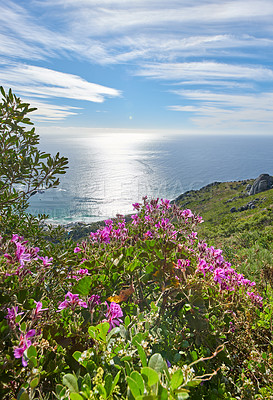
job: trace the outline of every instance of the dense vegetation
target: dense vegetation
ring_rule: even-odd
[[[224,253],[225,257],[250,279],[255,280],[262,286],[273,283],[273,189],[269,190],[250,196],[247,193],[246,188],[248,184],[252,184],[254,180],[247,180],[243,181],[218,183],[211,184],[197,191],[192,191],[182,195],[176,200],[180,207],[188,207],[202,215],[204,222],[199,229],[199,237],[205,239],[210,243],[222,248]],[[255,202],[255,208],[232,213],[229,211],[233,207],[237,209],[253,201]]]
[[[1,276],[0,287],[1,309],[0,333],[2,346],[0,362],[0,393],[2,399],[58,399],[63,400],[140,399],[270,399],[273,395],[272,362],[272,291],[269,279],[261,279],[258,273],[260,266],[256,265],[257,283],[240,273],[238,269],[248,265],[246,260],[242,262],[243,252],[236,258],[237,235],[249,234],[249,247],[258,246],[270,252],[270,240],[266,246],[266,237],[272,233],[268,221],[261,224],[262,242],[255,235],[260,227],[258,223],[253,231],[235,228],[239,212],[230,222],[220,219],[223,207],[214,210],[193,196],[189,196],[195,212],[163,199],[149,200],[133,204],[134,214],[126,220],[121,216],[114,220],[108,220],[86,239],[74,242],[61,227],[44,231],[42,221],[45,216],[36,219],[27,215],[27,197],[31,193],[21,186],[10,189],[10,207],[2,211],[5,223],[2,227],[0,266]],[[5,175],[1,179],[0,201],[8,198],[9,178]],[[1,139],[4,146],[9,137],[4,124],[6,115],[1,114]],[[28,158],[29,171],[39,171],[39,158]],[[62,159],[52,172],[51,177],[65,170],[66,160]],[[3,102],[15,102],[20,105],[21,101],[10,93],[7,97],[3,92]],[[20,142],[26,121],[15,120],[23,129],[15,132]],[[208,216],[208,223],[202,221],[198,211],[198,206],[203,207],[203,215]],[[13,153],[13,166],[21,162],[21,157],[16,159],[17,147]],[[220,242],[224,245],[225,253],[213,245]],[[51,156],[45,155],[43,159],[52,160]],[[14,111],[11,107],[9,111],[11,118]],[[23,106],[25,114],[30,110]]]

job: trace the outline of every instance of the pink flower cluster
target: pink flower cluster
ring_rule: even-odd
[[[123,219],[117,224],[117,228],[114,228],[112,220],[106,220],[105,223],[106,226],[102,229],[99,229],[95,232],[91,232],[90,235],[91,242],[106,243],[110,243],[112,239],[120,240],[123,244],[128,238],[128,230],[126,227],[125,219]]]
[[[212,247],[208,247],[206,243],[200,242],[198,245],[199,251],[200,253],[199,262],[197,266],[197,271],[203,273],[204,277],[208,276],[212,276],[214,281],[219,284],[221,291],[225,290],[230,291],[234,291],[236,287],[241,286],[247,288],[255,286],[255,282],[251,282],[250,280],[245,278],[242,274],[237,273],[231,266],[231,264],[225,261],[222,255],[222,250]],[[251,298],[254,304],[259,304],[257,305],[262,306],[262,298],[259,296],[252,293],[246,292]]]
[[[25,314],[22,312],[18,313],[18,306],[17,306],[11,308],[7,308],[8,313],[6,317],[5,317],[8,321],[8,323],[11,329],[14,329],[16,325],[19,325],[16,322],[16,317],[19,315]]]
[[[59,312],[64,309],[69,308],[71,308],[73,312],[76,308],[78,306],[85,308],[87,308],[87,303],[80,299],[78,294],[72,294],[71,292],[67,292],[67,293],[65,296],[65,300],[59,304],[58,308],[59,310]]]
[[[25,239],[16,234],[17,235],[12,235],[11,243],[14,243],[15,247],[15,252],[13,256],[7,253],[3,254],[8,264],[14,264],[19,263],[20,265],[15,272],[11,274],[17,275],[21,281],[27,274],[32,273],[25,264],[33,260],[38,260],[38,253],[40,249],[37,247],[30,247],[28,248],[24,245],[28,242],[23,240]]]
[[[247,294],[250,298],[253,304],[261,308],[263,307],[263,298],[260,296],[252,292],[247,292]]]
[[[138,213],[131,216],[132,221],[131,224],[135,228],[135,232],[131,233],[134,240],[143,240],[158,238],[163,236],[171,240],[176,240],[178,232],[168,217],[171,216],[181,221],[185,225],[195,225],[203,221],[200,217],[193,214],[190,209],[184,210],[180,210],[180,208],[174,204],[171,204],[170,200],[164,199],[159,200],[159,198],[148,201],[146,196],[143,199],[143,204],[134,202],[133,207]],[[124,244],[129,238],[129,232],[126,226],[125,220],[123,219],[114,226],[113,220],[105,220],[105,228],[90,233],[91,242],[105,243],[109,243],[114,240],[119,240]],[[196,239],[196,233],[191,233],[191,240]],[[77,247],[74,251],[77,252],[81,250]],[[146,227],[146,232],[142,229]]]
[[[22,333],[20,336],[19,342],[19,346],[14,349],[14,357],[17,358],[22,358],[22,364],[24,367],[27,366],[28,363],[26,358],[24,354],[25,350],[27,350],[31,345],[32,344],[30,338],[36,335],[36,333],[35,329],[32,329],[30,330],[24,334]]]
[[[123,317],[123,313],[121,308],[118,303],[112,302],[110,304],[110,308],[107,302],[104,303],[107,305],[106,321],[110,323],[109,333],[115,326],[119,326],[123,321],[120,319]]]
[[[175,269],[181,270],[182,271],[186,271],[186,268],[190,266],[190,260],[186,259],[178,259],[176,264],[175,265]]]
[[[78,281],[79,280],[83,277],[86,276],[90,275],[89,271],[87,270],[89,269],[87,269],[82,268],[80,269],[75,272],[77,274],[75,275],[71,275],[71,279],[72,278]]]

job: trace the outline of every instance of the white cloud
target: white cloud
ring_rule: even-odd
[[[167,108],[172,111],[192,113],[191,119],[194,124],[204,129],[211,129],[216,130],[220,127],[225,130],[238,128],[255,130],[262,126],[266,126],[270,131],[273,121],[273,92],[256,94],[252,93],[243,95],[237,94],[221,94],[208,91],[185,91],[180,93],[184,103],[186,98],[195,104],[191,106],[180,105],[170,106]]]
[[[49,104],[45,102],[37,101],[37,99],[32,99],[24,98],[24,102],[25,101],[31,104],[31,107],[35,107],[38,109],[32,112],[29,116],[32,122],[55,122],[64,120],[70,116],[76,115],[79,113],[75,111],[80,109],[79,108],[66,106],[59,106],[55,104]]]
[[[115,89],[89,82],[76,75],[69,74],[35,66],[26,65],[20,64],[7,67],[6,65],[0,63],[0,69],[1,83],[7,90],[10,86],[16,94],[24,97],[24,100],[30,99],[31,105],[38,108],[33,117],[34,120],[44,121],[49,120],[54,121],[64,119],[69,116],[76,115],[79,108],[65,105],[58,105],[49,103],[54,98],[81,100],[92,102],[101,103],[108,97],[116,97],[121,95],[121,92]],[[40,99],[47,99],[45,102]]]
[[[0,70],[1,79],[4,85],[10,85],[19,93],[25,95],[44,98],[49,97],[56,97],[90,101],[93,102],[103,102],[105,97],[114,97],[122,95],[118,90],[89,82],[76,75],[60,72],[45,68],[34,66],[20,64],[12,67],[4,68]]]
[[[62,5],[74,31],[85,35],[99,36],[122,33],[123,34],[137,30],[149,30],[152,28],[185,30],[186,26],[191,31],[203,29],[209,25],[211,30],[221,30],[223,24],[234,24],[236,22],[251,24],[251,19],[256,22],[260,19],[267,20],[270,26],[270,18],[273,14],[273,3],[269,0],[252,1],[240,0],[231,0],[229,1],[214,2],[208,1],[197,1],[193,2],[185,1],[161,1],[157,2],[151,1],[147,2],[141,1],[132,2],[126,1],[111,1],[96,2],[79,1],[75,2],[65,1],[56,1],[55,5]],[[240,26],[233,26],[233,29],[240,30]],[[52,6],[54,2],[49,2]]]
[[[171,0],[76,0],[36,0],[22,2],[7,0],[1,5],[0,20],[0,57],[5,57],[6,65],[0,60],[0,84],[12,87],[17,94],[39,101],[40,114],[36,113],[36,117],[42,120],[59,120],[79,113],[76,107],[53,105],[57,98],[95,102],[102,103],[106,98],[121,96],[121,92],[116,89],[89,82],[76,74],[70,74],[32,65],[35,61],[42,65],[45,60],[52,62],[58,58],[59,65],[64,65],[63,60],[79,60],[86,63],[106,65],[126,64],[128,74],[164,82],[164,91],[183,97],[183,105],[169,106],[170,110],[192,113],[195,123],[225,120],[232,112],[236,121],[242,120],[248,113],[252,122],[257,110],[269,122],[272,111],[261,86],[273,83],[273,73],[270,56],[273,50],[272,24],[273,10],[272,0]],[[232,90],[238,94],[242,90],[261,92],[261,106],[249,105],[251,112],[247,111],[247,103],[257,99],[256,93],[250,93],[245,96],[229,97]],[[184,88],[197,87],[211,90],[172,90],[174,84]]]
[[[196,80],[196,77],[215,80],[216,79],[245,79],[261,81],[272,80],[273,78],[273,72],[271,69],[261,66],[247,66],[227,64],[210,61],[206,61],[202,62],[172,63],[167,63],[145,64],[135,75],[164,80]]]
[[[51,5],[62,6],[70,20],[74,30],[86,34],[87,31],[94,36],[117,33],[123,33],[129,30],[146,29],[154,27],[167,28],[175,29],[178,25],[181,30],[181,24],[191,26],[195,23],[198,23],[198,29],[202,24],[229,23],[233,23],[239,21],[249,23],[252,17],[256,21],[260,18],[268,18],[273,15],[273,3],[269,0],[261,0],[258,2],[254,0],[232,0],[219,2],[205,1],[197,1],[193,2],[185,1],[145,1],[136,1],[132,2],[126,1],[80,1],[74,2],[70,1],[58,0],[55,2],[43,2]]]
[[[197,1],[193,3],[188,1],[148,1],[140,0],[132,2],[120,0],[116,1],[104,0],[99,2],[95,1],[52,1],[45,0],[32,2],[32,7],[23,7],[12,1],[8,1],[1,7],[0,20],[0,31],[7,39],[0,47],[0,53],[28,59],[69,56],[72,54],[78,58],[101,64],[112,64],[144,59],[171,60],[183,56],[215,56],[219,56],[219,51],[225,56],[233,54],[224,52],[228,49],[247,47],[254,55],[256,47],[267,47],[272,48],[272,40],[262,36],[262,30],[271,29],[273,10],[273,3],[267,0],[253,1],[226,1],[221,3],[206,1]],[[56,13],[56,24],[49,26],[46,17],[48,12],[53,20]],[[263,18],[263,23],[259,25],[259,38],[255,34],[257,29],[256,25],[259,18]],[[40,13],[38,20],[33,10],[33,4]]]

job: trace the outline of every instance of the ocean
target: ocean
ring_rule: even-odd
[[[35,215],[43,213],[49,215],[49,221],[64,224],[77,221],[92,222],[132,212],[132,203],[139,201],[146,195],[150,198],[164,198],[173,199],[185,192],[192,189],[198,189],[214,181],[233,181],[257,177],[262,173],[268,173],[273,175],[273,136],[190,136],[166,135],[151,133],[109,133],[98,133],[88,137],[82,137],[76,133],[74,137],[64,137],[50,135],[41,137],[40,149],[55,155],[58,151],[69,159],[69,168],[66,174],[60,176],[60,184],[58,188],[34,195],[31,199],[29,211]]]

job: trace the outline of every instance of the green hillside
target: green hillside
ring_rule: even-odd
[[[217,182],[210,184],[198,190],[193,190],[181,195],[176,199],[176,203],[183,208],[188,208],[202,216],[204,221],[199,228],[199,238],[203,238],[208,241],[211,245],[218,246],[224,250],[226,258],[234,264],[238,264],[238,268],[249,277],[259,280],[263,271],[262,278],[267,280],[270,276],[271,268],[273,269],[273,257],[272,253],[273,247],[273,189],[265,191],[255,195],[249,196],[246,190],[247,185],[253,183],[254,179],[248,180],[232,182],[225,182],[221,183]],[[255,208],[242,211],[230,212],[233,207],[237,210],[250,202],[254,203]]]

